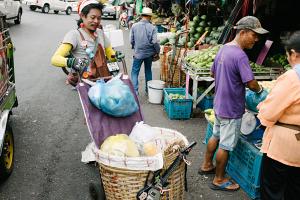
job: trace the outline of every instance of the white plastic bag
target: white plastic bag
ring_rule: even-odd
[[[143,144],[149,142],[149,141],[153,141],[158,135],[157,129],[154,128],[146,124],[142,121],[141,122],[137,122],[135,126],[133,128],[129,136],[132,140],[139,144]]]

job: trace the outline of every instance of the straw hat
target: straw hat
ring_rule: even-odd
[[[147,7],[144,7],[142,10],[142,11],[141,15],[152,16],[153,14],[152,9]]]

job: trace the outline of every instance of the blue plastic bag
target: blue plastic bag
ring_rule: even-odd
[[[91,88],[89,92],[93,98],[89,96],[92,102],[96,107],[100,109],[105,113],[115,117],[125,117],[129,116],[138,111],[138,105],[128,85],[127,85],[122,81],[118,78],[114,78],[106,83],[103,81],[96,84],[94,89]]]
[[[258,112],[257,107],[259,103],[265,100],[268,94],[269,93],[265,90],[259,94],[248,89],[246,91],[246,96],[245,94],[246,100],[246,108],[247,108],[252,111],[257,112]]]
[[[117,117],[124,117],[129,116],[138,111],[138,106],[134,97],[128,85],[127,85],[122,81],[118,78],[115,78],[110,81],[104,84],[101,90],[101,110],[107,114]]]
[[[101,89],[103,85],[104,84],[106,83],[102,80],[98,80],[100,81],[97,81],[95,85],[90,88],[88,92],[88,96],[92,104],[96,107],[101,110]]]

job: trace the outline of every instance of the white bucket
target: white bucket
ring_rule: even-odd
[[[157,104],[161,104],[163,96],[163,89],[165,86],[165,82],[164,82],[160,80],[152,80],[147,82],[148,88],[148,100],[150,103]]]

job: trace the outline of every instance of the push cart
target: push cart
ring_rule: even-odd
[[[99,147],[106,138],[117,133],[122,133],[129,134],[136,122],[143,121],[142,113],[140,109],[137,112],[130,116],[125,118],[116,118],[108,115],[102,112],[94,106],[91,103],[88,96],[88,91],[91,86],[84,82],[82,82],[77,85],[77,89],[85,116],[87,126],[91,137],[96,146]],[[102,186],[103,185],[90,183],[90,194],[93,199],[105,199],[105,195]],[[129,79],[122,79],[123,82],[130,87],[132,94],[134,94],[135,99],[138,104],[139,108],[140,108],[140,105],[132,84]]]
[[[129,135],[137,122],[143,121],[143,117],[137,95],[132,84],[127,75],[123,75],[121,79],[126,85],[128,85],[139,107],[138,111],[130,116],[123,118],[119,118],[113,117],[104,113],[91,104],[88,96],[88,92],[90,87],[89,81],[83,80],[77,86],[77,88],[90,136],[98,149],[106,138],[117,133],[120,133]],[[106,165],[99,161],[100,182],[103,186],[99,184],[90,184],[90,192],[92,199],[107,199],[111,200],[126,199],[131,200],[136,199],[137,193],[145,184],[149,171],[145,170],[130,170],[113,167]],[[174,171],[168,180],[170,189],[163,196],[162,200],[170,199],[175,200],[182,200],[186,181],[186,166],[184,162],[180,162],[179,166]],[[167,141],[171,141],[175,138],[179,138],[182,142],[181,145],[187,145],[188,141],[183,135],[176,131],[167,129],[159,128],[160,135],[169,135]],[[176,158],[179,152],[171,151],[166,151],[163,156],[163,170],[166,170]]]

